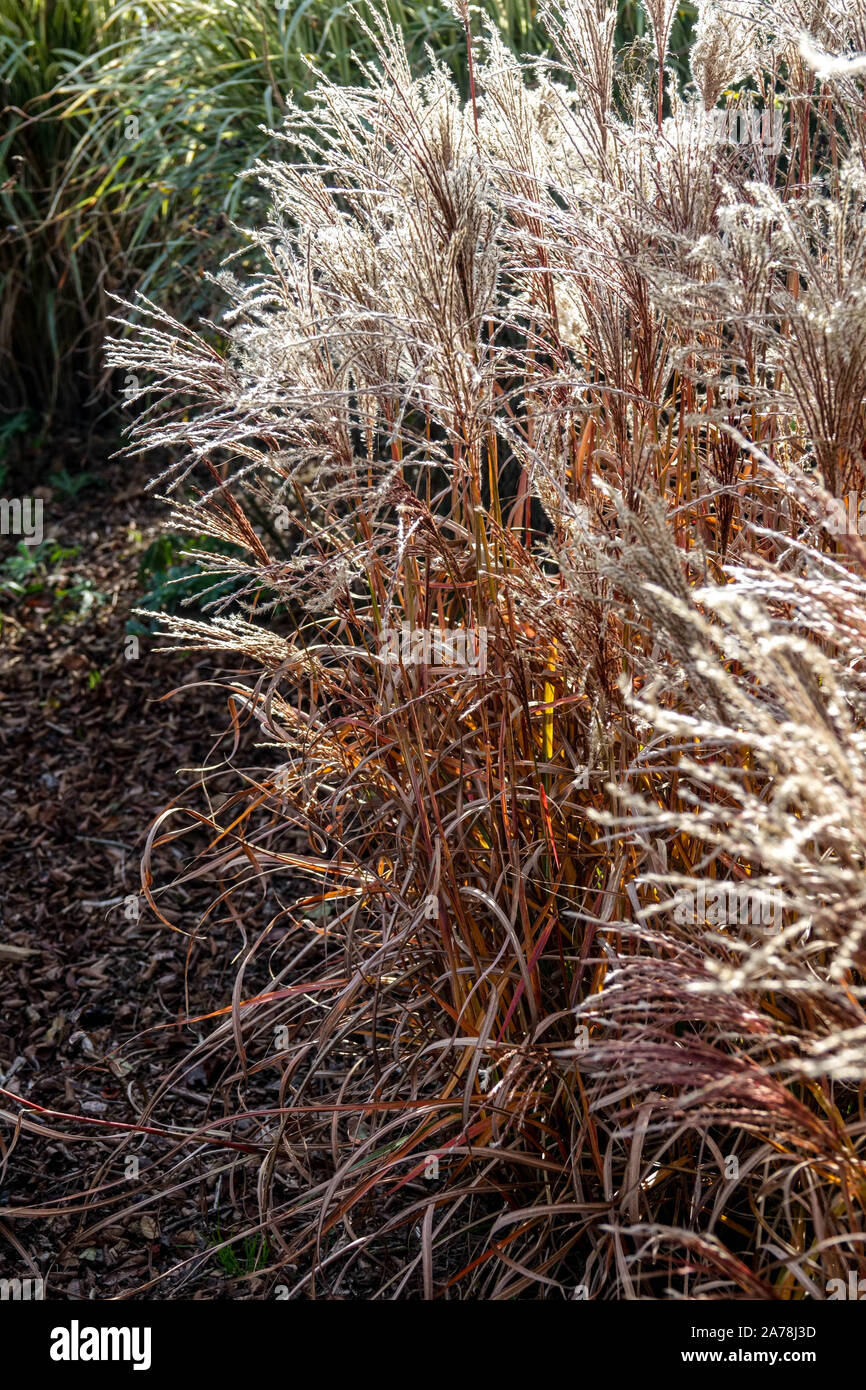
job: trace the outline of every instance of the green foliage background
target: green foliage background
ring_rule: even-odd
[[[190,323],[210,307],[210,288],[198,268],[204,261],[213,267],[233,244],[227,221],[251,211],[255,190],[237,174],[271,145],[266,128],[278,126],[287,93],[301,98],[310,78],[309,61],[343,83],[359,80],[371,42],[349,4],[321,0],[79,0],[0,0],[0,462],[29,454],[28,473],[38,472],[42,441],[48,436],[100,432],[113,439],[117,429],[117,390],[102,366],[102,347],[111,294],[143,291]],[[466,46],[454,14],[443,3],[387,1],[388,10],[407,36],[411,56],[420,60],[428,44],[463,78]],[[486,10],[510,45],[524,54],[544,51],[533,0],[483,0],[473,22]],[[644,30],[644,15],[635,0],[625,0],[620,13],[618,40],[626,44]],[[682,7],[675,26],[671,51],[684,51],[693,16],[691,5]],[[359,0],[358,15],[370,14],[365,0]]]

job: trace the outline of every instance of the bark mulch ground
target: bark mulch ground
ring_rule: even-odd
[[[69,497],[43,490],[45,540],[37,552],[4,539],[0,568],[0,1087],[56,1113],[30,1113],[43,1132],[24,1131],[15,1124],[24,1107],[0,1093],[0,1277],[43,1277],[46,1298],[75,1300],[130,1295],[169,1272],[145,1297],[239,1298],[262,1297],[256,1249],[235,1256],[213,1250],[241,1221],[237,1191],[208,1177],[138,1211],[125,1211],[88,1237],[102,1210],[74,1210],[98,1172],[103,1181],[123,1177],[96,1122],[134,1123],[161,1078],[197,1035],[177,1020],[227,1005],[240,944],[236,922],[213,920],[207,939],[187,956],[187,939],[161,925],[147,908],[138,910],[139,864],[146,833],[155,815],[196,781],[195,772],[229,722],[225,695],[214,687],[215,662],[187,654],[159,653],[157,639],[141,635],[137,658],[129,660],[129,611],[142,600],[138,564],[165,524],[165,508],[142,490],[148,474],[127,464],[100,468],[101,482]],[[171,1122],[186,1127],[204,1122],[214,1080],[199,1066],[171,1092]],[[214,897],[207,882],[183,890],[179,915],[193,925]],[[23,1219],[22,1206],[43,1213]]]

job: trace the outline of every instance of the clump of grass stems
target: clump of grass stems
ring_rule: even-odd
[[[475,101],[465,101],[441,64],[414,78],[399,31],[382,14],[367,29],[376,54],[362,87],[321,80],[309,111],[290,107],[281,136],[302,158],[257,166],[273,215],[249,237],[267,268],[257,276],[218,272],[228,304],[216,346],[146,302],[138,335],[114,342],[109,362],[149,383],[133,445],[174,450],[178,461],[159,481],[177,497],[171,525],[237,546],[231,557],[198,556],[217,582],[233,575],[232,606],[164,620],[176,646],[242,655],[250,672],[227,683],[234,722],[256,725],[266,767],[236,765],[237,786],[219,807],[177,806],[152,835],[142,886],[158,916],[166,889],[160,859],[208,824],[218,902],[242,930],[243,963],[223,1016],[152,1098],[141,1124],[154,1125],[183,1069],[223,1056],[224,1127],[243,1121],[242,1142],[227,1157],[220,1126],[172,1137],[174,1159],[204,1142],[236,1175],[257,1174],[249,1235],[267,1231],[270,1267],[296,1296],[350,1296],[361,1278],[374,1297],[589,1298],[826,1298],[829,1280],[864,1271],[864,675],[866,549],[856,529],[838,526],[839,497],[863,486],[866,213],[863,78],[853,69],[818,79],[804,62],[795,7],[739,4],[736,31],[701,10],[694,86],[679,95],[662,61],[642,74],[615,58],[614,25],[601,0],[563,0],[542,9],[555,58],[537,62],[512,56],[492,30],[475,47]],[[404,628],[486,634],[486,666],[385,660],[385,638]],[[782,144],[720,142],[707,93],[732,104],[785,112]],[[815,43],[836,56],[866,49],[862,12],[831,8]],[[287,557],[249,517],[292,507],[302,539]],[[705,910],[744,891],[774,904],[772,925]],[[271,979],[248,996],[243,977],[266,956]],[[262,893],[259,915],[234,907],[253,886]]]
[[[152,293],[189,322],[212,308],[198,270],[203,256],[227,251],[226,219],[250,214],[255,192],[236,178],[238,170],[273,148],[265,130],[279,123],[288,99],[302,96],[311,82],[312,63],[342,83],[356,80],[369,43],[348,5],[319,0],[296,5],[246,0],[0,0],[0,196],[4,226],[0,236],[0,415],[20,422],[19,437],[46,424],[58,435],[87,423],[107,435],[116,424],[117,383],[105,375],[102,359],[108,293]],[[428,43],[459,73],[465,66],[461,27],[447,7],[390,0],[389,11],[417,58]],[[487,6],[505,40],[522,52],[537,52],[542,36],[528,0],[491,0]]]

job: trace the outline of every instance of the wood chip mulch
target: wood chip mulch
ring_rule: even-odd
[[[208,937],[187,956],[187,938],[162,926],[148,909],[137,911],[140,857],[150,822],[188,786],[229,722],[225,696],[214,687],[215,661],[156,650],[158,639],[141,636],[138,659],[128,660],[127,622],[142,593],[136,574],[142,553],[165,526],[165,508],[143,490],[148,472],[126,464],[100,467],[103,482],[67,499],[44,491],[45,535],[63,551],[40,593],[0,594],[0,1088],[70,1118],[34,1114],[44,1133],[22,1130],[15,1124],[24,1107],[0,1093],[0,1277],[43,1277],[46,1298],[77,1300],[131,1295],[164,1275],[145,1297],[250,1298],[263,1296],[256,1262],[240,1271],[212,1250],[242,1218],[231,1182],[217,1190],[208,1176],[158,1203],[108,1221],[88,1240],[101,1209],[70,1211],[96,1179],[116,1181],[110,1146],[92,1139],[87,1121],[134,1122],[166,1071],[199,1035],[177,1020],[226,1006],[240,944],[236,922],[213,919]],[[200,1066],[171,1094],[171,1123],[190,1126],[205,1119],[212,1080]],[[178,913],[192,927],[214,898],[212,883],[185,888]],[[15,1213],[24,1206],[45,1213],[25,1219]],[[13,548],[5,537],[0,562]]]

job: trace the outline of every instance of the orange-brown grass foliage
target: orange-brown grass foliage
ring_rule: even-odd
[[[319,83],[313,112],[289,112],[285,139],[307,159],[256,168],[273,202],[271,222],[249,235],[261,273],[218,273],[228,302],[217,347],[146,304],[147,326],[113,348],[111,363],[139,376],[145,400],[134,443],[173,451],[174,523],[235,543],[239,558],[200,557],[235,593],[197,617],[166,620],[176,645],[239,654],[249,674],[228,682],[234,720],[257,723],[269,773],[240,769],[224,803],[189,812],[189,826],[209,825],[220,912],[235,910],[248,947],[232,999],[188,1060],[235,1051],[220,1093],[227,1117],[244,1117],[242,1150],[219,1159],[256,1176],[250,1229],[267,1230],[270,1270],[297,1297],[826,1298],[830,1279],[865,1273],[866,671],[866,560],[854,499],[866,485],[866,129],[864,0],[703,3],[686,87],[664,65],[673,6],[649,5],[651,42],[617,55],[607,0],[561,0],[546,9],[552,58],[520,61],[492,33],[472,43],[471,98],[464,104],[443,68],[411,73],[398,33],[382,19],[366,88]],[[144,872],[155,910],[185,828],[181,812],[161,826]],[[270,988],[248,995],[243,978],[253,957],[269,960]],[[466,659],[434,661],[422,633],[445,633]],[[230,907],[253,883],[263,890],[261,914]],[[278,522],[289,515],[299,532],[287,554]]]

